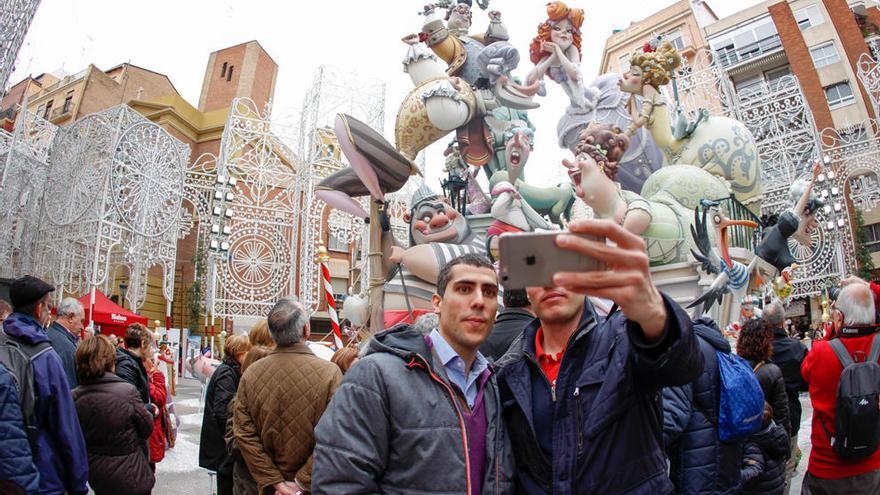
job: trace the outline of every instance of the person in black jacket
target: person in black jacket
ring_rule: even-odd
[[[152,335],[144,325],[139,323],[133,323],[127,327],[124,340],[125,348],[117,347],[116,352],[116,375],[135,386],[148,411],[153,412],[153,408],[149,398],[149,383],[142,359],[151,357],[151,351]]]
[[[693,325],[704,363],[703,372],[695,381],[682,386],[664,388],[662,392],[664,445],[670,462],[669,476],[675,488],[674,493],[680,495],[710,495],[735,493],[740,487],[740,476],[739,465],[742,454],[742,441],[723,442],[719,439],[717,426],[719,412],[720,380],[717,351],[728,354],[732,352],[730,345],[715,322],[707,316],[694,321]]]
[[[504,307],[496,317],[495,323],[487,340],[481,345],[480,350],[491,362],[497,361],[508,349],[513,340],[531,323],[535,316],[531,308],[525,289],[505,290],[502,297]]]
[[[79,344],[84,322],[84,309],[81,303],[75,298],[69,297],[64,299],[58,307],[56,319],[46,330],[52,346],[61,359],[71,390],[75,388],[78,384],[75,360],[76,349]]]
[[[201,431],[199,454],[199,466],[216,472],[217,495],[229,495],[233,494],[232,459],[226,452],[225,435],[226,423],[229,416],[229,404],[235,396],[241,376],[241,365],[250,348],[250,343],[246,335],[233,335],[226,339],[224,346],[224,360],[213,373],[206,391],[205,406]]]
[[[797,442],[802,416],[802,409],[799,394],[808,390],[808,384],[803,380],[800,370],[802,364],[808,353],[808,349],[798,340],[787,335],[782,326],[784,319],[784,307],[778,303],[773,303],[765,306],[762,317],[773,331],[773,353],[771,361],[781,369],[784,378],[789,409],[790,425],[790,441],[792,454],[787,465],[786,476],[790,480],[796,470],[798,458],[798,451]]]
[[[762,430],[750,436],[744,445],[741,475],[743,486],[742,495],[781,495],[786,489],[785,469],[790,453],[788,435],[782,427],[774,422],[772,418],[774,413],[769,403],[765,402]]]
[[[786,432],[790,432],[790,418],[784,378],[781,369],[770,361],[772,354],[773,334],[768,325],[762,320],[755,319],[744,323],[739,335],[737,343],[737,354],[748,361],[752,367],[757,377],[765,398],[771,405],[776,423],[784,428]]]

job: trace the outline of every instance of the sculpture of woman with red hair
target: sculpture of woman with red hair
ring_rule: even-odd
[[[533,40],[529,48],[530,60],[536,65],[527,78],[527,85],[542,79],[545,75],[562,86],[574,107],[583,108],[586,104],[583,79],[579,67],[581,56],[581,34],[580,29],[584,20],[584,10],[569,8],[563,1],[554,1],[547,4],[547,19],[539,25],[537,35]]]

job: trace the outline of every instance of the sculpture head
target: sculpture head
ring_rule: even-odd
[[[456,5],[449,10],[446,17],[447,23],[447,28],[452,31],[457,31],[463,33],[467,33],[471,26],[472,22],[471,1],[459,1]]]
[[[505,131],[504,135],[506,142],[506,164],[508,173],[508,177],[511,183],[515,183],[521,174],[532,150],[533,131],[529,128],[524,126],[516,126]]]
[[[578,50],[578,59],[580,59],[582,39],[580,29],[584,20],[584,10],[569,8],[563,1],[554,1],[547,4],[547,19],[539,25],[537,35],[533,40],[529,48],[530,60],[535,64],[548,55],[542,48],[542,42],[552,42],[556,44],[564,51],[573,45]]]
[[[410,242],[411,246],[435,242],[457,244],[463,243],[471,234],[470,228],[464,216],[454,209],[443,199],[426,186],[421,186],[414,194],[411,200],[411,209],[403,218],[410,226]]]
[[[799,220],[797,229],[791,236],[804,246],[810,246],[812,243],[812,234],[818,226],[818,220],[816,216],[818,209],[824,206],[824,201],[811,192],[810,199],[803,211],[799,211],[795,212]],[[790,199],[793,205],[797,205],[799,200],[809,186],[809,181],[802,179],[797,179],[790,187],[789,191]]]
[[[670,42],[663,42],[656,50],[647,52],[635,53],[630,60],[630,69],[623,76],[619,84],[622,91],[635,94],[642,94],[645,85],[649,85],[656,89],[668,83],[673,76],[673,71],[681,65],[681,56]]]
[[[759,224],[749,220],[733,220],[727,217],[721,205],[718,201],[701,200],[701,205],[706,210],[710,224],[714,230],[716,235],[716,240],[722,260],[726,263],[729,268],[734,266],[730,254],[728,237],[728,228],[739,226],[755,229]]]
[[[605,124],[592,123],[580,134],[580,141],[576,149],[576,155],[586,154],[592,158],[611,181],[615,180],[617,175],[619,163],[630,144],[629,137],[618,128]]]

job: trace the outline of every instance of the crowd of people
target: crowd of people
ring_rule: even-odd
[[[797,439],[802,418],[800,394],[807,391],[813,408],[810,452],[801,494],[880,494],[880,339],[875,339],[880,286],[852,277],[845,279],[832,309],[833,339],[813,342],[810,350],[784,330],[785,309],[778,301],[764,305],[760,316],[743,323],[734,347],[710,317],[695,319],[653,285],[642,239],[609,222],[577,221],[570,230],[603,235],[616,246],[567,235],[557,237],[557,246],[606,261],[611,271],[555,274],[553,286],[503,291],[504,309],[499,313],[499,283],[494,266],[482,255],[465,253],[440,268],[432,312],[411,324],[398,324],[359,344],[338,350],[329,362],[309,350],[309,311],[294,298],[282,298],[248,335],[233,335],[224,342],[225,357],[207,385],[198,464],[216,474],[217,494],[489,494],[787,494],[800,456]],[[79,342],[66,338],[33,358],[36,407],[30,422],[26,406],[8,407],[19,400],[8,375],[0,366],[0,425],[10,432],[2,438],[0,480],[24,493],[86,493],[87,485],[97,493],[150,493],[162,448],[161,409],[165,398],[164,381],[152,363],[149,331],[133,324],[119,350],[103,335]],[[46,328],[49,286],[27,276],[12,284],[13,312],[5,321],[3,338],[36,348],[51,340]],[[55,323],[70,334],[80,309],[60,305]],[[64,353],[73,348],[76,385],[71,394]],[[599,312],[587,296],[606,298],[614,303],[607,315]],[[750,418],[730,419],[752,403],[758,408]]]
[[[165,377],[161,370],[152,332],[139,322],[128,326],[121,346],[105,335],[94,335],[84,330],[84,307],[74,298],[63,299],[52,316],[50,298],[54,288],[38,278],[26,276],[13,281],[9,293],[12,305],[3,315],[3,330],[0,334],[0,431],[0,494],[87,494],[90,488],[95,494],[150,494],[154,488],[156,464],[164,459],[166,447],[173,444],[174,427],[171,423]]]

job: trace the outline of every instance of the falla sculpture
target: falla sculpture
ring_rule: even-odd
[[[350,166],[321,181],[315,194],[331,206],[370,221],[370,293],[368,306],[370,328],[373,332],[432,310],[430,300],[439,269],[454,256],[467,252],[492,253],[497,237],[504,233],[562,229],[570,218],[575,201],[583,201],[596,217],[610,219],[645,238],[653,271],[675,266],[699,275],[700,267],[726,274],[726,281],[688,282],[701,311],[718,302],[718,287],[743,298],[750,292],[769,290],[770,282],[791,271],[786,254],[788,237],[809,234],[812,210],[800,202],[804,188],[799,189],[795,215],[766,230],[759,246],[762,256],[739,250],[735,261],[726,246],[728,225],[759,227],[747,218],[727,218],[721,202],[734,201],[755,212],[760,208],[760,161],[754,139],[742,122],[698,111],[692,122],[659,91],[675,78],[682,59],[669,42],[653,39],[634,55],[626,75],[604,74],[588,82],[581,72],[582,33],[587,17],[585,11],[558,1],[548,3],[528,51],[529,68],[520,68],[524,59],[512,43],[501,13],[488,9],[486,30],[473,30],[472,1],[450,1],[424,6],[420,31],[402,37],[406,51],[402,66],[414,86],[400,104],[395,123],[394,144],[348,115],[339,115],[334,130]],[[467,180],[466,208],[457,209],[426,183],[418,187],[408,203],[409,246],[399,245],[391,234],[384,196],[399,190],[418,170],[413,163],[417,154],[442,139],[449,139],[443,160],[448,170]],[[538,186],[528,181],[527,165],[535,161],[532,151],[536,129],[528,115],[539,110],[540,96],[562,90],[570,100],[557,125],[558,144],[574,155],[562,164],[571,179],[555,186]],[[740,285],[733,273],[735,262],[753,271],[762,284]],[[737,312],[736,303],[723,303],[727,309],[723,319],[733,319]],[[355,200],[368,195],[369,213]],[[544,171],[561,164],[537,164]],[[485,11],[489,2],[477,2]],[[714,292],[700,300],[707,289]]]

